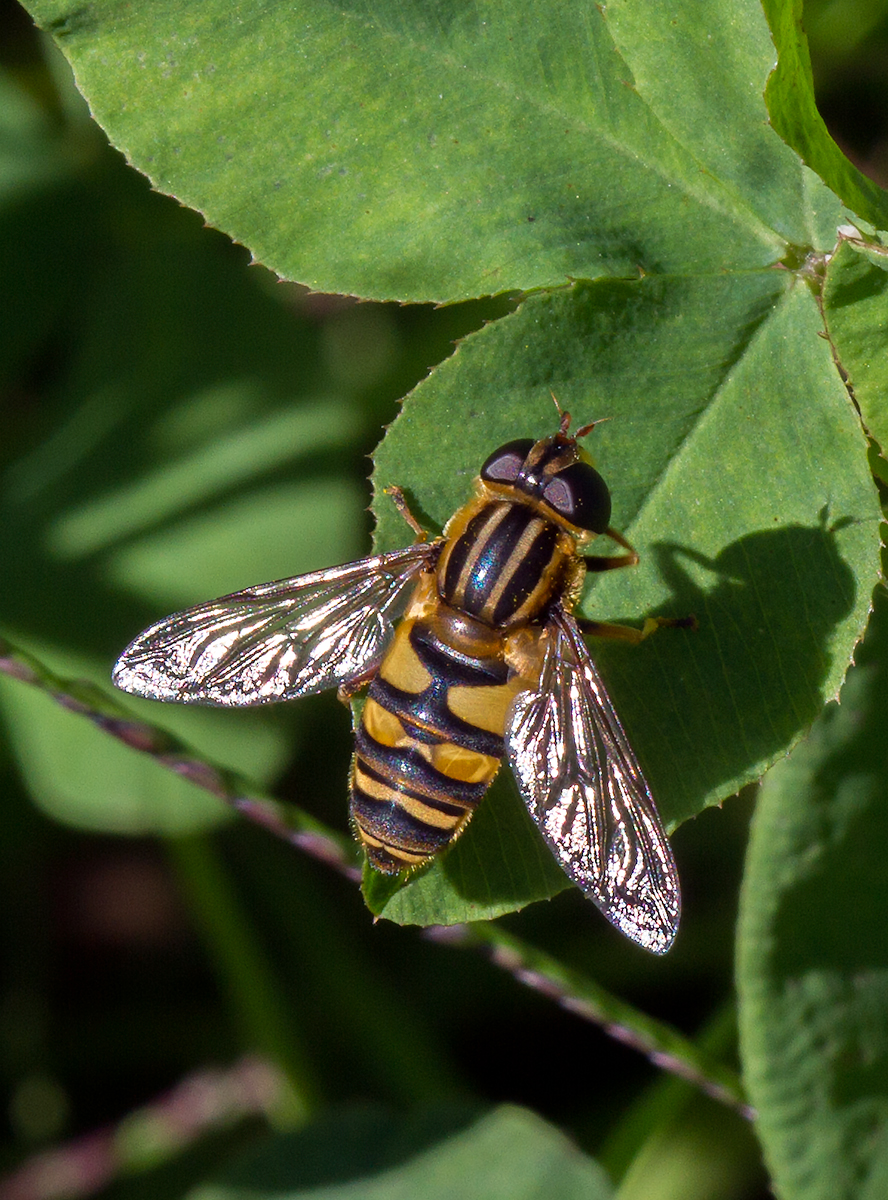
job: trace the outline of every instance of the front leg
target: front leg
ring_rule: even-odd
[[[695,616],[691,615],[683,618],[653,617],[646,618],[643,627],[640,629],[619,624],[602,622],[578,617],[574,618],[584,634],[611,640],[623,640],[637,645],[660,628],[683,628],[695,630],[699,627]]]
[[[414,516],[409,507],[401,489],[396,485],[390,485],[383,490],[385,494],[391,496],[399,513],[416,535],[415,544],[425,543],[428,539],[427,533],[422,527]]]
[[[616,624],[574,617],[583,633],[592,636],[638,644],[660,628],[685,628],[697,630],[698,626],[697,618],[692,615],[684,618],[647,617],[642,629]],[[637,565],[639,557],[633,546],[617,531],[609,527],[604,533],[628,553],[611,556],[584,556],[583,561],[588,572],[600,572]]]
[[[602,556],[583,556],[583,561],[588,571],[596,573],[638,565],[639,557],[633,546],[618,531],[609,527],[604,534],[628,552],[622,555]]]

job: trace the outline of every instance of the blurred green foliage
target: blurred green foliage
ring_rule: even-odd
[[[804,21],[809,40],[818,103],[832,134],[852,160],[883,188],[888,182],[888,104],[885,99],[888,76],[888,6],[884,0],[805,0]]]

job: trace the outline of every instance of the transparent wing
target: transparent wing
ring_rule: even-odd
[[[666,952],[675,938],[680,914],[680,890],[674,858],[650,791],[573,617],[559,608],[548,626],[549,638],[537,691],[520,692],[510,710],[506,733],[507,755],[524,801],[564,871],[624,934],[655,954]]]
[[[353,681],[377,666],[404,601],[405,587],[433,560],[438,548],[433,542],[286,580],[255,586],[167,617],[141,633],[121,655],[111,679],[122,690],[153,699],[226,706],[245,706],[292,699]]]

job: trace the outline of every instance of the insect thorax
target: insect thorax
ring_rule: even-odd
[[[455,514],[445,531],[446,541],[437,564],[437,588],[444,603],[501,630],[539,619],[553,599],[560,597],[573,573],[570,566],[577,561],[576,539],[530,505],[483,494]]]

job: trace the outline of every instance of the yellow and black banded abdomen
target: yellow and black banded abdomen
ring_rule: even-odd
[[[485,652],[479,653],[478,639],[465,634],[467,623],[461,616],[449,627],[445,610],[430,617],[402,621],[368,693],[357,734],[351,784],[351,816],[372,866],[389,873],[420,865],[441,851],[460,833],[487,790],[502,761],[505,718],[514,693],[499,636],[487,629],[481,635]]]

